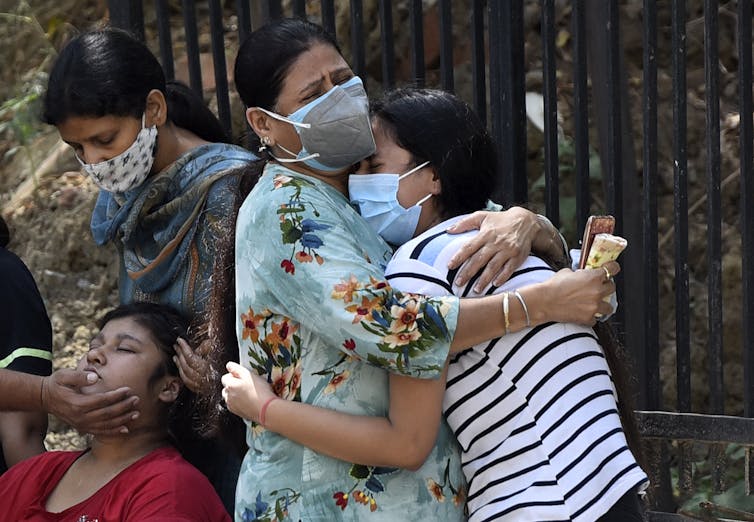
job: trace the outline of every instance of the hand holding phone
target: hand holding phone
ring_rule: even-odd
[[[602,266],[607,262],[616,260],[620,254],[627,246],[627,241],[621,237],[606,233],[600,233],[594,236],[589,252],[586,258],[585,268],[598,268]]]
[[[608,215],[600,215],[602,216],[593,215],[588,218],[585,228],[581,248],[581,255],[579,265],[580,270],[585,268],[588,256],[595,236],[602,233],[610,234],[614,231],[615,223],[615,217]]]
[[[623,237],[612,235],[615,221],[612,216],[591,216],[588,220],[585,230],[579,266],[581,268],[600,268],[607,262],[616,260],[627,245],[627,241]],[[611,302],[615,295],[604,298],[605,302]],[[596,314],[597,320],[603,320],[602,314]]]

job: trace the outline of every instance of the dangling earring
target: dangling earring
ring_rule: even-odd
[[[258,148],[258,152],[264,152],[268,147],[272,145],[272,141],[270,137],[268,136],[262,136],[260,139],[261,146]]]

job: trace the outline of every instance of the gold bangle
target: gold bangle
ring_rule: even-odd
[[[509,311],[509,293],[505,292],[503,295],[503,308],[504,320],[505,334],[507,335],[509,331],[510,326]]]
[[[526,326],[527,328],[531,326],[530,318],[527,305],[526,304],[523,297],[517,289],[513,291],[514,296],[518,299],[523,309],[526,321]]]

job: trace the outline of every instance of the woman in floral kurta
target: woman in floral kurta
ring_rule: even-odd
[[[437,377],[445,363],[457,315],[458,301],[453,298],[428,299],[394,292],[383,278],[384,268],[393,251],[350,206],[344,195],[329,185],[271,162],[239,212],[236,237],[237,332],[242,364],[263,375],[270,374],[278,396],[354,414],[386,416],[388,405],[387,371],[423,377]],[[242,465],[237,492],[237,515],[241,520],[272,519],[308,520],[367,519],[392,521],[404,519],[461,520],[464,488],[455,441],[443,422],[435,449],[418,472],[351,464],[324,456],[255,425],[250,425],[248,441],[250,449]],[[441,503],[426,487],[428,479],[445,486],[450,497]]]
[[[269,158],[261,178],[240,209],[236,229],[236,328],[241,364],[271,381],[277,397],[356,415],[386,417],[388,410],[388,372],[424,379],[437,379],[442,373],[452,343],[454,351],[504,334],[503,302],[499,295],[465,301],[462,307],[457,297],[430,298],[393,291],[382,275],[392,251],[349,204],[346,197],[348,176],[353,164],[375,152],[365,93],[331,38],[316,25],[300,20],[277,21],[255,31],[241,46],[235,65],[235,84],[247,109],[247,119]],[[249,422],[248,441],[250,448],[241,468],[236,499],[236,520],[442,520],[461,520],[465,491],[455,443],[443,423],[432,452],[418,471],[348,463],[324,456]],[[600,273],[570,278],[562,292],[555,281],[538,295],[539,318],[570,322],[574,316],[591,320],[613,288]],[[553,293],[574,293],[591,286],[568,310],[547,304]],[[504,323],[524,324],[523,310],[513,310]],[[237,396],[229,397],[227,384],[224,391],[231,412]],[[594,287],[610,286],[606,294]],[[386,435],[385,446],[396,443]]]

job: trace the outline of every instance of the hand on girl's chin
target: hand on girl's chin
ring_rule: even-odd
[[[87,381],[92,383],[87,385],[80,388],[80,392],[83,394],[87,394],[100,393],[105,390],[102,390],[102,380],[100,376],[95,372],[91,371],[84,371],[87,375]],[[91,376],[95,376],[93,380]]]

